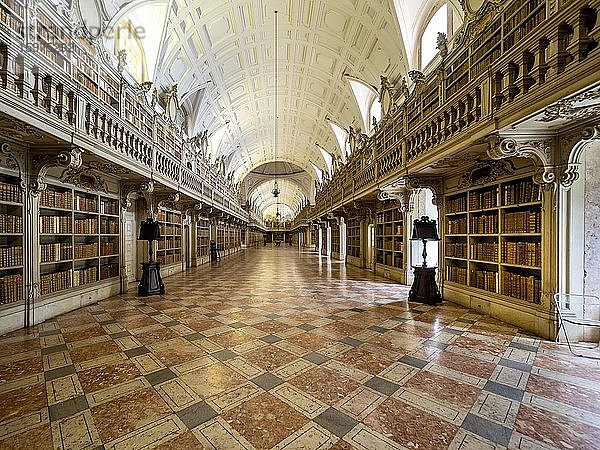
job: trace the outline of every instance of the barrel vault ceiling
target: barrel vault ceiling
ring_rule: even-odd
[[[153,55],[147,55],[154,82],[161,93],[176,84],[185,118],[184,127],[190,137],[206,131],[219,142],[211,141],[211,159],[224,158],[226,170],[240,185],[252,170],[270,161],[286,161],[304,169],[311,180],[316,178],[313,164],[325,170],[326,164],[316,143],[330,153],[342,153],[327,119],[343,126],[361,127],[360,112],[345,75],[357,78],[378,89],[381,75],[396,83],[407,72],[406,57],[393,0],[181,0],[118,2],[108,0],[107,9],[117,10],[120,17],[130,16],[135,25],[142,25],[158,44]],[[292,178],[279,201],[295,209],[304,196],[314,201],[314,184],[310,183],[308,195],[305,186],[295,185]],[[163,13],[164,18],[154,12],[151,24],[134,23],[144,16],[139,12],[150,6]],[[277,11],[278,45],[275,53],[275,11]],[[277,127],[274,117],[277,92]],[[275,55],[279,74],[275,80]],[[156,40],[156,33],[161,33],[160,41]],[[251,197],[251,192],[245,192],[246,199]],[[157,4],[165,5],[162,9],[156,9]]]

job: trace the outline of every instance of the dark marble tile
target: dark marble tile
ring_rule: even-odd
[[[253,378],[251,381],[263,389],[267,391],[285,382],[278,377],[270,373],[266,373]]]
[[[512,430],[482,417],[469,413],[464,420],[461,427],[475,434],[502,446],[507,447],[510,441],[510,438],[512,434]]]
[[[86,397],[82,395],[50,406],[48,408],[49,416],[51,421],[57,421],[69,417],[78,413],[84,411],[89,408],[89,406]]]
[[[377,377],[373,377],[364,384],[364,385],[381,393],[385,395],[390,396],[400,388],[400,385],[391,382],[381,378]]]
[[[165,368],[145,375],[146,380],[153,386],[163,383],[177,377],[178,376],[168,368]]]
[[[341,439],[358,424],[358,421],[334,408],[330,407],[312,420]]]

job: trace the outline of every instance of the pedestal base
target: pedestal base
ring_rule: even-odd
[[[442,298],[437,285],[435,275],[436,267],[429,267],[413,266],[414,270],[414,280],[409,293],[409,301],[430,304],[437,304],[442,302]]]
[[[138,295],[141,296],[160,295],[165,293],[165,288],[160,275],[160,264],[156,262],[150,263],[142,263],[142,277],[139,284],[138,291]]]

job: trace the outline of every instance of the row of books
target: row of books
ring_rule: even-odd
[[[450,219],[446,222],[448,222],[448,234],[467,234],[467,221],[466,217],[461,217],[456,219]]]
[[[445,256],[449,257],[462,258],[467,258],[467,244],[460,242],[457,243],[453,242],[447,242],[445,245]]]
[[[504,25],[505,29],[505,33],[509,33],[514,27],[524,20],[542,5],[542,0],[527,0],[529,1],[515,2],[504,12],[505,21]]]
[[[506,50],[510,49],[515,43],[523,39],[528,34],[541,24],[546,18],[545,12],[545,8],[542,8],[534,15],[523,23],[510,34],[508,29],[505,35],[504,46]]]
[[[500,35],[501,29],[501,18],[497,18],[494,22],[491,23],[486,27],[485,31],[475,38],[472,42],[471,48],[474,50],[478,48],[491,38],[493,40]]]
[[[5,2],[10,0],[4,0],[0,5],[0,23],[4,23],[7,27],[15,31],[18,35],[23,35],[24,31],[23,18],[22,20],[23,14],[22,12],[18,12],[18,18],[13,12],[3,8]]]
[[[23,265],[23,246],[13,246],[11,247],[0,247],[0,268],[4,268]]]
[[[117,219],[112,219],[102,218],[100,224],[100,233],[103,234],[119,234],[119,223]]]
[[[448,214],[454,213],[463,212],[467,210],[467,197],[463,195],[450,199],[446,199],[445,206],[445,212]]]
[[[74,259],[92,258],[98,256],[98,243],[91,243],[87,244],[81,243],[76,243],[74,246]]]
[[[0,233],[23,233],[23,220],[22,216],[18,216],[6,214],[0,214]]]
[[[390,251],[402,251],[403,249],[403,245],[402,241],[396,241],[392,240],[380,241],[378,239],[378,243],[377,245],[378,249]]]
[[[118,276],[119,274],[119,267],[118,263],[111,263],[109,264],[105,264],[100,266],[100,279],[102,280]]]
[[[101,199],[100,202],[100,213],[102,214],[119,215],[119,203],[117,200],[113,200]]]
[[[180,226],[172,225],[168,225],[162,224],[161,227],[161,234],[164,235],[181,235],[181,228]]]
[[[158,215],[157,216],[157,220],[160,222],[168,222],[170,223],[181,224],[181,215],[178,213],[159,211]]]
[[[496,292],[497,271],[473,270],[470,277],[471,286],[476,288],[486,290],[492,292]]]
[[[59,234],[71,234],[71,216],[39,216],[40,231],[41,233],[50,234],[58,233]]]
[[[403,236],[403,231],[404,233],[403,226],[401,225],[384,225],[383,227],[379,226],[378,229],[378,233],[379,235],[396,236]],[[339,233],[338,236],[339,238]]]
[[[53,208],[72,209],[72,194],[69,190],[64,192],[47,189],[40,192],[40,206],[45,207]]]
[[[62,271],[46,274],[40,275],[40,289],[41,295],[45,295],[72,287],[72,283],[73,269],[70,269]]]
[[[501,275],[501,282],[502,294],[536,304],[541,304],[541,281],[539,278],[532,276],[525,276],[515,273],[504,271]]]
[[[173,239],[163,239],[158,241],[158,250],[173,249],[182,247],[181,246],[181,239],[179,238],[175,238]]]
[[[11,274],[0,277],[0,304],[6,304],[18,302],[23,300],[23,274]]]
[[[164,265],[167,264],[171,264],[182,261],[181,260],[181,254],[168,254],[164,255],[158,255],[157,258],[158,262]]]
[[[74,234],[98,234],[98,218],[88,218],[86,219],[75,219],[74,224]]]
[[[72,259],[72,244],[69,242],[62,242],[60,243],[52,243],[40,244],[41,261],[42,263],[63,261]]]
[[[506,213],[504,216],[504,222],[503,227],[504,233],[541,233],[541,211],[518,211],[516,212]]]
[[[495,187],[493,190],[481,191],[473,191],[469,193],[469,210],[476,210],[497,207],[497,191]]]
[[[470,221],[469,225],[470,229],[470,233],[477,234],[494,234],[498,232],[498,218],[497,214],[492,214],[490,215],[470,216]]]
[[[474,59],[471,62],[471,78],[474,79],[484,72],[487,71],[491,64],[491,63],[500,58],[502,52],[501,51],[500,46],[496,48],[484,58],[479,60],[477,63]]]
[[[473,243],[470,245],[471,259],[485,261],[498,262],[498,242],[483,242],[481,243]]]
[[[92,212],[97,212],[97,198],[93,197],[93,198],[83,196],[79,194],[75,194],[75,208],[77,211]]]
[[[96,282],[98,279],[98,267],[94,266],[90,267],[76,270],[73,273],[73,286],[79,286],[90,283]]]
[[[451,266],[446,266],[446,280],[465,285],[467,284],[467,269],[459,267]]]
[[[539,185],[530,180],[525,180],[513,184],[505,185],[503,188],[502,200],[503,198],[503,205],[507,206],[526,203],[541,201],[541,191]]]
[[[4,182],[0,182],[0,202],[22,203],[22,192],[18,184],[13,184]]]
[[[119,254],[119,246],[118,242],[101,242],[100,245],[100,253],[102,256],[113,255]]]
[[[541,243],[537,242],[502,242],[502,259],[503,263],[539,267],[540,267],[542,262],[541,253]]]

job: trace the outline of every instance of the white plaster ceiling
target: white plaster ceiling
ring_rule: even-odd
[[[207,129],[210,135],[225,127],[226,133],[214,155],[226,155],[227,172],[233,172],[236,181],[241,181],[255,168],[269,161],[286,160],[302,168],[314,179],[312,164],[326,170],[325,160],[316,144],[328,149],[335,149],[338,145],[326,117],[344,127],[361,125],[361,114],[344,74],[363,81],[378,89],[381,75],[386,75],[393,83],[406,75],[405,52],[392,0],[170,0],[165,17],[157,17],[152,32],[163,34],[153,80],[163,91],[176,84],[187,117],[186,130],[191,137]],[[278,102],[277,115],[277,143],[275,139],[274,101],[276,85]],[[275,52],[275,10],[278,11],[278,46]],[[275,81],[275,53],[277,52],[278,77]],[[163,33],[158,26],[166,23]]]

